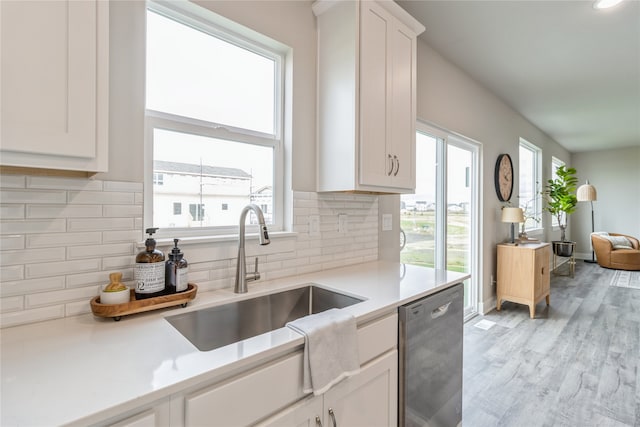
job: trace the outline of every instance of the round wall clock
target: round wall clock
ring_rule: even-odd
[[[509,201],[511,197],[513,189],[513,165],[509,154],[502,154],[498,156],[496,164],[494,177],[496,193],[500,201]]]

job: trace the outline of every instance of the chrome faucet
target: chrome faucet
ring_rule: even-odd
[[[239,243],[236,270],[236,276],[234,293],[247,293],[247,282],[260,279],[260,274],[258,271],[258,259],[256,256],[254,272],[246,273],[245,242],[245,224],[247,213],[252,209],[258,218],[259,226],[259,245],[268,245],[270,241],[264,219],[263,213],[257,205],[253,204],[249,204],[243,208],[240,215],[239,238]]]

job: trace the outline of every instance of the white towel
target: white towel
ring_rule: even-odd
[[[303,389],[305,393],[312,392],[316,395],[322,394],[335,384],[347,377],[359,372],[359,362],[356,319],[351,315],[337,309],[331,309],[324,312],[303,317],[287,323],[287,326],[305,336]]]

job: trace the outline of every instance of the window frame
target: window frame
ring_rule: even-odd
[[[542,149],[536,145],[520,137],[518,154],[520,158],[520,149],[524,149],[529,151],[533,154],[533,158],[531,166],[532,172],[532,186],[529,190],[535,195],[531,200],[521,200],[522,188],[522,161],[519,157],[518,166],[519,164],[519,186],[518,207],[522,207],[527,203],[532,203],[532,210],[538,221],[534,221],[534,226],[525,226],[525,231],[529,234],[540,234],[543,232],[542,219],[542,203],[540,195],[540,185],[542,177],[541,159],[542,155]]]
[[[285,93],[285,66],[287,53],[284,46],[268,45],[260,34],[246,31],[244,27],[229,21],[202,7],[188,3],[160,3],[153,1],[147,1],[145,13],[151,11],[210,35],[273,60],[275,65],[274,98],[274,134],[269,134],[249,129],[240,128],[145,108],[145,166],[144,189],[144,228],[153,227],[154,189],[153,185],[154,143],[154,129],[158,129],[272,148],[273,152],[273,191],[272,224],[268,224],[271,232],[284,231],[285,205],[284,113]],[[206,237],[225,236],[237,233],[237,224],[220,226],[183,228],[160,228],[156,234],[157,239],[173,238],[177,234],[186,237]],[[256,225],[247,224],[247,231],[254,234],[259,231]]]

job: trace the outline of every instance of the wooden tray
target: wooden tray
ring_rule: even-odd
[[[122,316],[138,313],[179,305],[186,307],[187,303],[195,298],[197,290],[197,285],[189,283],[186,291],[178,293],[137,300],[135,298],[135,293],[134,289],[130,289],[130,302],[121,304],[101,304],[99,296],[93,298],[90,303],[93,314],[100,317],[112,317],[116,322],[120,320]]]

